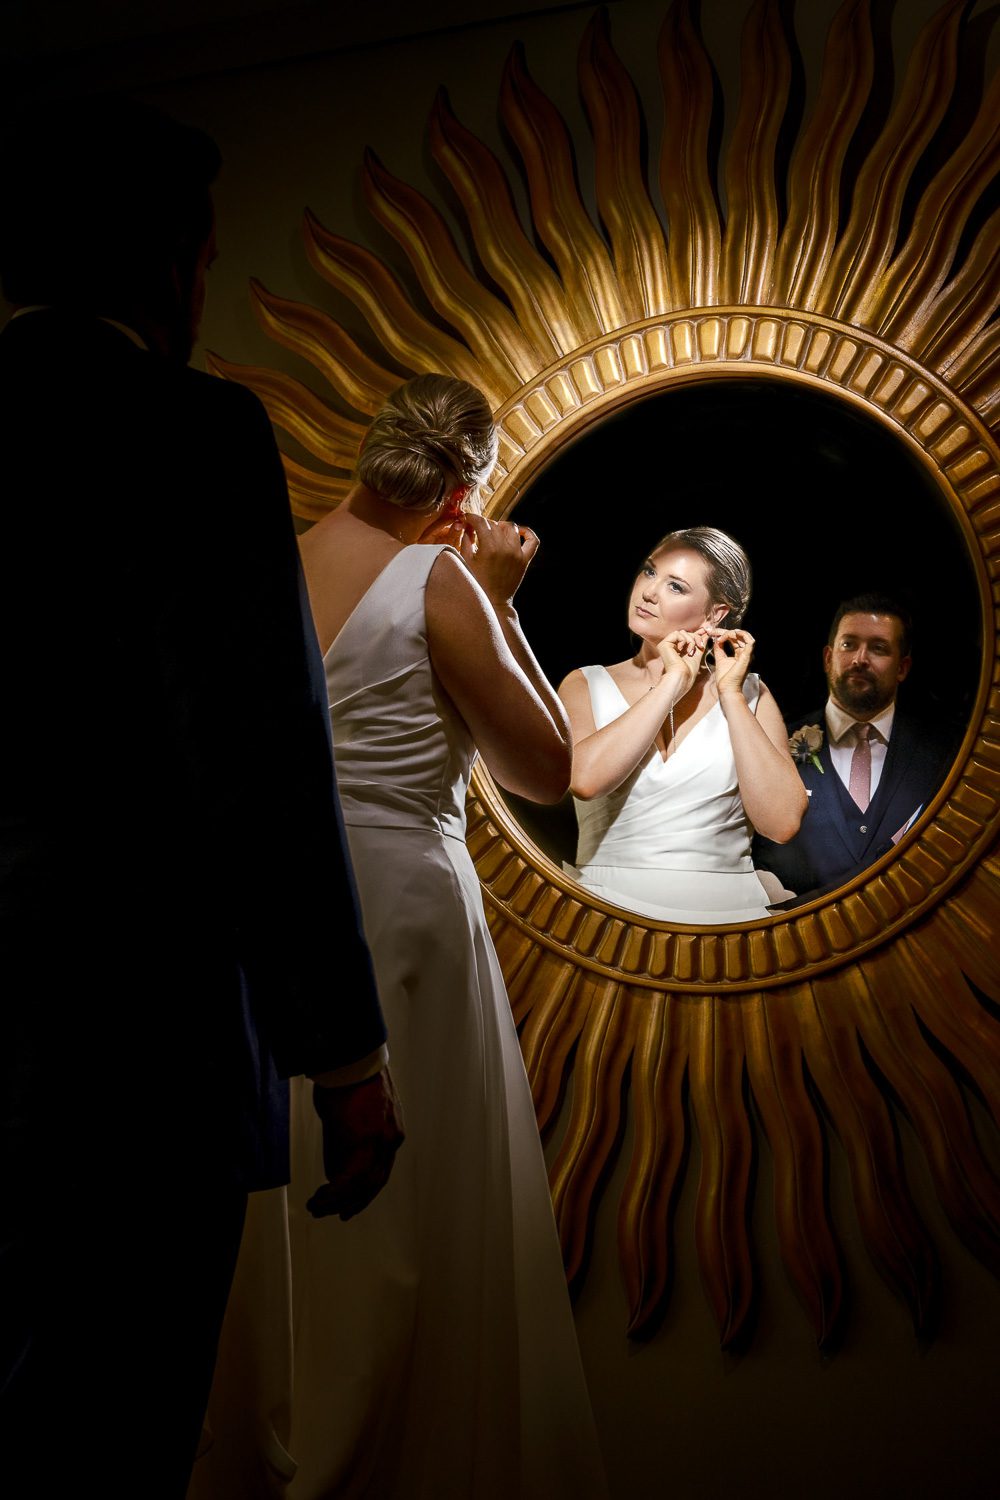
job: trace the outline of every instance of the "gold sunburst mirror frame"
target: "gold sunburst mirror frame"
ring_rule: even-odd
[[[584,34],[578,76],[593,135],[599,232],[577,192],[570,132],[514,50],[501,85],[500,116],[523,161],[538,250],[522,225],[503,165],[438,99],[428,128],[431,153],[457,199],[482,274],[473,271],[433,202],[366,157],[364,185],[372,215],[397,239],[435,316],[425,316],[386,263],[305,216],[306,249],[317,272],[360,310],[390,359],[404,371],[446,370],[481,386],[493,404],[502,442],[486,513],[502,516],[556,451],[623,404],[693,382],[763,376],[830,394],[886,426],[927,466],[964,537],[979,583],[985,652],[975,713],[950,775],[930,808],[894,851],[840,890],[790,913],[729,930],[686,928],[635,918],[576,887],[529,841],[485,773],[474,779],[468,828],[543,1130],[554,1123],[571,1071],[572,1093],[551,1182],[570,1280],[583,1275],[596,1198],[619,1139],[627,1081],[634,1143],[619,1207],[619,1248],[632,1334],[652,1329],[668,1295],[674,1206],[692,1118],[702,1161],[694,1225],[702,1277],[724,1346],[745,1334],[754,1293],[748,1210],[757,1122],[771,1147],[779,1250],[821,1343],[832,1337],[842,1309],[842,1264],[828,1205],[823,1161],[831,1128],[847,1157],[858,1221],[873,1260],[922,1328],[929,1325],[937,1280],[935,1250],[905,1184],[894,1111],[909,1117],[949,1222],[974,1255],[1000,1273],[1000,1193],[969,1113],[969,1085],[1000,1130],[1000,962],[990,941],[1000,910],[1000,732],[996,633],[1000,588],[1000,321],[1000,211],[981,208],[1000,165],[1000,80],[994,80],[958,146],[923,181],[917,171],[953,100],[965,3],[945,3],[919,35],[890,113],[849,181],[845,165],[879,68],[868,0],[845,0],[831,26],[814,105],[792,147],[783,196],[777,190],[793,53],[779,0],[753,3],[743,29],[740,103],[723,165],[724,219],[713,191],[712,70],[687,0],[675,0],[665,17],[658,50],[665,116],[658,171],[666,228],[646,187],[638,97],[599,12]],[[365,421],[347,417],[291,375],[212,359],[213,369],[256,390],[275,421],[321,468],[284,456],[294,509],[312,520],[343,498]],[[254,305],[267,332],[317,369],[347,407],[368,418],[401,378],[369,355],[328,314],[253,286]]]

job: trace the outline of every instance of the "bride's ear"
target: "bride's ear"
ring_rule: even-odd
[[[729,613],[729,607],[724,601],[711,606],[710,610],[706,613],[705,627],[711,629],[719,626]]]
[[[470,485],[458,486],[447,495],[443,508],[443,515],[457,518],[461,516],[464,503],[470,492]]]

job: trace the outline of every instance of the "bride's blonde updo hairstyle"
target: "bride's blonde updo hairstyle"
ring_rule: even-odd
[[[720,624],[724,628],[734,628],[740,624],[751,596],[752,572],[749,560],[741,545],[723,531],[711,527],[700,526],[671,532],[661,539],[652,550],[651,556],[667,548],[687,548],[698,553],[707,564],[707,586],[712,603],[726,603],[729,612]]]
[[[457,487],[476,488],[487,479],[497,461],[498,441],[490,409],[482,393],[469,383],[439,374],[421,375],[405,383],[389,397],[372,422],[363,441],[354,477],[386,500],[405,509],[419,511],[432,510]]]

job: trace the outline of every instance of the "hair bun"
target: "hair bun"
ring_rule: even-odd
[[[422,510],[434,508],[451,488],[461,485],[478,486],[486,479],[496,463],[497,439],[490,409],[482,393],[468,383],[441,375],[424,375],[409,381],[390,396],[367,430],[356,469],[356,478],[387,500],[408,509]]]

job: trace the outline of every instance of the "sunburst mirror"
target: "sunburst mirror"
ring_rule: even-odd
[[[848,1161],[858,1222],[875,1263],[922,1327],[934,1298],[935,1253],[900,1170],[895,1112],[908,1116],[953,1229],[985,1265],[1000,1269],[1000,1195],[969,1115],[969,1090],[1000,1127],[1000,963],[991,938],[1000,907],[1000,733],[995,640],[1000,566],[1000,326],[999,79],[954,128],[965,3],[945,3],[918,36],[890,108],[873,131],[869,101],[887,63],[874,41],[869,0],[846,0],[834,17],[812,106],[801,123],[788,107],[796,53],[787,5],[757,0],[745,18],[739,100],[723,159],[713,122],[716,82],[689,0],[668,9],[659,42],[664,121],[656,165],[646,168],[643,114],[602,12],[585,29],[578,76],[593,138],[597,224],[580,197],[570,131],[514,49],[499,97],[502,122],[523,166],[532,222],[524,224],[504,164],[438,100],[429,123],[429,149],[465,221],[463,249],[436,204],[368,156],[363,181],[371,214],[399,243],[428,308],[380,258],[306,215],[305,245],[316,272],[360,310],[393,368],[367,352],[326,312],[253,285],[254,306],[269,335],[312,365],[337,396],[334,406],[289,374],[213,360],[215,372],[250,385],[296,448],[284,458],[295,511],[310,521],[341,500],[365,422],[405,371],[443,370],[478,384],[492,401],[502,440],[487,513],[509,515],[572,447],[643,403],[723,399],[765,392],[860,422],[915,476],[968,581],[964,639],[984,641],[969,653],[968,726],[938,796],[892,852],[841,889],[792,911],[733,929],[685,928],[638,919],[589,895],[562,872],[481,772],[470,795],[469,832],[543,1130],[562,1129],[551,1182],[570,1281],[583,1275],[595,1204],[630,1108],[634,1146],[617,1212],[630,1332],[652,1327],[669,1290],[673,1209],[692,1128],[701,1145],[695,1233],[703,1280],[724,1346],[744,1334],[755,1291],[747,1213],[755,1135],[762,1129],[773,1160],[778,1240],[786,1269],[822,1343],[838,1325],[843,1278],[822,1163],[833,1133]],[[599,524],[601,512],[580,499],[577,514]]]

